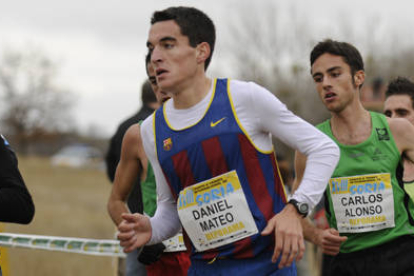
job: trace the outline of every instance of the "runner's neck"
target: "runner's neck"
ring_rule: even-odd
[[[336,139],[341,143],[347,145],[353,145],[361,143],[370,137],[372,128],[372,125],[370,113],[362,107],[352,110],[349,109],[338,114],[333,114],[331,121],[331,126],[332,132]]]
[[[205,77],[201,78],[197,81],[192,82],[191,84],[186,86],[185,88],[173,95],[173,100],[174,108],[179,109],[187,109],[195,105],[205,98],[210,90],[212,85],[212,79]]]

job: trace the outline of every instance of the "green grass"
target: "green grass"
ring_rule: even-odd
[[[34,219],[30,225],[6,224],[5,232],[54,236],[100,239],[114,239],[115,228],[106,211],[106,203],[110,192],[111,186],[104,172],[92,169],[76,169],[57,167],[51,167],[48,159],[38,158],[25,158],[19,157],[19,168],[34,199],[36,210]],[[9,248],[9,257],[10,275],[14,276],[47,275],[102,275],[114,275],[116,260],[112,257],[93,256],[73,253],[17,248]]]

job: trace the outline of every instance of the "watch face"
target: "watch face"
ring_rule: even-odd
[[[308,204],[304,203],[303,203],[299,205],[299,209],[301,213],[306,214],[307,214],[309,209]]]
[[[292,199],[288,202],[295,206],[296,209],[299,214],[305,217],[306,216],[308,215],[309,209],[309,205],[306,203],[302,203],[295,201],[297,200]]]

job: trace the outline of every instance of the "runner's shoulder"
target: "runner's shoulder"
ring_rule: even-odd
[[[387,116],[387,120],[391,131],[394,135],[404,135],[412,133],[414,133],[414,127],[407,119],[403,118],[388,118]]]

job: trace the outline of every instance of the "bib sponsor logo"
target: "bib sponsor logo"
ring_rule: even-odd
[[[375,149],[372,156],[372,160],[375,161],[384,160],[389,159],[389,156],[387,154],[383,154],[381,150],[379,148],[375,148]]]

